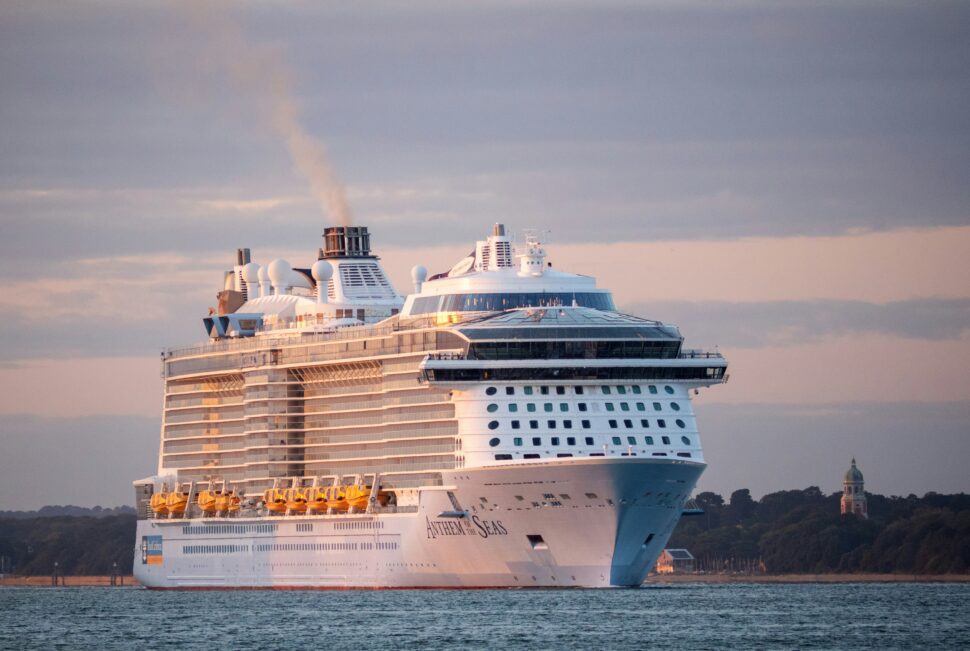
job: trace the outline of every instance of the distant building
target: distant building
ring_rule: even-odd
[[[657,574],[669,574],[691,572],[695,571],[695,559],[687,549],[664,549],[656,563],[655,570]]]
[[[868,518],[867,505],[864,489],[864,482],[863,475],[860,470],[856,467],[856,462],[853,457],[851,467],[845,474],[843,482],[843,495],[841,501],[841,514],[853,514],[862,518]]]

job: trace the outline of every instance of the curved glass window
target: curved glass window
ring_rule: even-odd
[[[681,439],[684,445],[690,445],[691,443],[690,438],[686,436],[682,436]]]
[[[493,413],[498,410],[498,405],[494,403],[492,403],[487,406],[487,410],[489,413]]]
[[[682,429],[686,427],[685,422],[681,419],[677,419],[675,422],[678,427]]]
[[[667,393],[672,395],[675,392],[672,386],[668,385],[664,385],[664,389]]]
[[[411,314],[422,314],[436,312],[493,311],[500,311],[524,307],[550,307],[575,305],[606,311],[616,311],[612,296],[609,292],[540,292],[538,293],[517,293],[455,294],[438,297],[422,297],[415,299]]]
[[[496,394],[497,390],[495,387],[487,387],[486,390],[486,395],[487,395],[491,396]]]
[[[496,437],[497,438],[491,438],[489,441],[489,445],[492,447],[497,447],[500,443],[500,439]]]

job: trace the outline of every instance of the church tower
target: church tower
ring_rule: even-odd
[[[867,505],[864,489],[864,482],[863,475],[856,466],[856,462],[853,457],[851,467],[845,474],[843,482],[843,495],[841,501],[841,514],[853,514],[861,518],[868,518]]]

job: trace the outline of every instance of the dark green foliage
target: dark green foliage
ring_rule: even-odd
[[[112,564],[117,563],[118,572],[131,574],[135,543],[135,515],[112,515],[100,517],[81,517],[63,516],[30,518],[0,519],[0,556],[7,556],[15,573],[25,575],[51,575],[56,561],[62,575],[107,575],[112,573]]]
[[[853,516],[840,516],[840,492],[826,497],[816,486],[801,490],[783,491],[766,495],[759,501],[753,501],[747,488],[735,491],[726,505],[721,496],[708,492],[698,494],[695,499],[705,514],[682,519],[668,546],[688,548],[698,559],[761,559],[767,572],[777,573],[877,572],[922,574],[967,573],[970,569],[970,494],[942,495],[931,492],[923,497],[889,497],[867,494],[870,519],[862,520]]]

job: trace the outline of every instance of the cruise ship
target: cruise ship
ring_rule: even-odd
[[[259,266],[243,248],[217,288],[218,303],[202,321],[207,339],[197,346],[163,351],[163,416],[157,475],[134,482],[138,514],[134,564],[136,580],[150,588],[200,589],[241,588],[312,589],[375,588],[597,587],[640,585],[665,546],[706,464],[691,399],[702,388],[725,382],[727,363],[719,353],[685,349],[678,327],[617,312],[611,293],[590,277],[553,268],[540,237],[527,231],[518,246],[502,224],[495,224],[490,235],[447,272],[430,275],[422,265],[412,268],[413,292],[403,297],[390,282],[363,226],[326,227],[323,244],[309,268],[295,267],[280,258]]]

